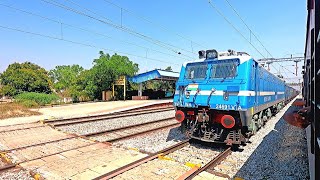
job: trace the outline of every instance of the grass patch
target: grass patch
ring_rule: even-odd
[[[20,94],[15,97],[15,101],[25,106],[30,108],[33,107],[43,106],[45,105],[54,103],[59,100],[59,97],[57,95],[53,94],[38,93],[32,92],[26,92]]]
[[[41,113],[40,112],[32,111],[23,105],[16,103],[1,103],[0,106],[0,119],[3,119],[15,117],[22,117],[34,115],[41,115]]]

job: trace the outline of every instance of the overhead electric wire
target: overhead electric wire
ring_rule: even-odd
[[[193,59],[193,57],[183,54],[179,51],[175,50],[177,49],[182,50],[186,52],[191,52],[189,53],[195,54],[192,52],[169,44],[152,38],[141,33],[135,31],[124,26],[120,26],[120,25],[114,23],[109,19],[84,7],[83,7],[72,1],[68,0],[67,1],[71,2],[79,7],[80,7],[86,10],[103,18],[103,19],[100,19],[88,14],[70,7],[60,3],[53,0],[50,1],[46,0],[40,0],[44,2],[55,6],[72,12],[86,17],[94,20],[120,30],[125,31],[133,35],[152,43],[159,46],[163,48],[165,48],[183,56]],[[108,20],[107,21],[103,20],[104,19]],[[175,49],[172,48],[172,47],[177,48]],[[172,46],[170,47],[167,46]]]
[[[117,39],[99,32],[92,31],[84,28],[69,24],[58,20],[54,19],[41,15],[28,11],[24,10],[0,3],[0,7],[1,6],[18,11],[23,12],[23,13],[38,17],[55,23],[60,24],[64,26],[68,26],[74,28],[97,35],[107,38],[112,39],[114,39],[120,42],[128,44],[142,48],[145,50],[149,50],[173,57],[178,58],[185,60],[189,60],[188,59],[170,54],[166,53],[156,50],[143,46],[130,42]]]
[[[91,10],[76,3],[72,0],[64,0],[67,1],[83,9],[84,9],[89,12],[101,17],[102,18],[109,20],[112,24],[115,25],[128,32],[134,32],[134,33],[147,38],[158,43],[167,45],[168,46],[188,52],[192,54],[194,54],[194,52],[178,47],[174,45],[172,45],[168,43],[160,41],[145,35],[141,33],[135,31],[129,28],[122,25],[116,25],[113,21],[108,18],[106,18],[106,17],[99,14]],[[174,52],[178,53],[179,52],[173,49]],[[55,0],[51,0],[53,1]],[[116,26],[114,26],[112,26],[114,27]]]
[[[212,8],[216,10],[216,11],[220,16],[224,18],[224,19],[229,25],[233,27],[233,29],[237,31],[252,47],[263,57],[266,58],[251,42],[252,41],[248,41],[250,40],[244,36],[239,29],[234,26],[231,21],[229,21],[227,17],[215,6],[211,3],[211,0],[208,1]],[[272,63],[271,66],[273,66]],[[275,66],[274,68],[276,69]]]
[[[231,8],[241,21],[247,28],[247,30],[248,28],[250,32],[260,44],[273,59],[273,57],[272,55],[268,50],[260,40],[255,34],[253,31],[247,24],[240,15],[237,11],[231,4],[229,1],[230,0],[225,0],[229,6]],[[283,66],[278,62],[277,62],[282,68],[286,69],[290,72],[294,74],[294,72],[290,71],[290,70]]]
[[[233,25],[231,21],[227,20],[229,19],[227,18],[226,17],[216,6],[211,3],[211,0],[208,1],[212,8],[216,10],[216,11],[220,16],[224,18],[224,19],[229,25],[233,27],[233,29],[237,31],[252,47],[263,57],[265,58],[265,57],[246,37],[242,34],[240,30]]]
[[[24,30],[16,28],[9,27],[0,25],[0,28],[9,30],[23,33],[28,34],[30,34],[36,36],[44,37],[50,39],[62,41],[68,42],[70,43],[84,46],[98,49],[102,49],[106,51],[110,51],[116,53],[128,55],[137,57],[147,59],[154,61],[156,61],[168,64],[168,63],[176,65],[180,65],[181,64],[176,64],[174,63],[161,60],[147,57],[142,56],[129,53],[125,52],[119,51],[114,50],[102,47],[100,47],[96,45],[89,44],[75,41],[66,39],[64,38],[56,37],[44,34],[42,34],[34,32]]]
[[[207,48],[201,44],[203,43],[198,43],[193,40],[190,38],[173,31],[166,27],[160,24],[156,23],[155,23],[147,18],[137,13],[122,7],[111,1],[107,0],[103,0],[103,1],[116,7],[120,9],[122,10],[120,11],[124,11],[131,14],[136,17],[148,23],[158,27],[165,31],[173,34],[181,38],[191,42],[193,44],[195,44],[199,46],[200,47],[202,47]]]

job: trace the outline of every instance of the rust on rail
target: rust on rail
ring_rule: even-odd
[[[143,131],[138,132],[131,134],[127,135],[114,138],[110,139],[104,142],[110,142],[119,141],[119,140],[131,138],[136,136],[149,133],[155,131],[168,128],[171,127],[176,127],[180,126],[180,123],[175,123],[167,125],[166,125],[150,129]]]
[[[52,121],[49,122],[49,124],[56,127],[57,126],[62,126],[66,125],[82,123],[95,121],[106,120],[116,118],[118,118],[130,116],[135,116],[152,113],[156,112],[160,112],[172,110],[174,109],[170,108],[166,108],[168,109],[163,109],[151,110],[140,112],[136,112],[125,114],[118,114],[113,115],[113,114],[110,115],[90,116],[74,119],[67,119]]]
[[[0,167],[0,172],[2,172],[9,169],[13,168],[17,165],[15,164],[10,164]]]
[[[169,117],[171,118],[159,119],[161,120],[152,121],[144,123],[135,124],[121,127],[107,130],[96,132],[85,134],[82,136],[92,136],[108,133],[120,130],[123,130],[131,128],[138,127],[151,124],[155,123],[169,120],[174,119],[174,117]]]
[[[204,171],[211,169],[217,165],[227,157],[232,151],[231,152],[231,147],[229,147],[218,155],[219,156],[214,157],[211,161],[204,166],[195,170],[196,169],[190,169],[192,170],[188,171],[184,174],[177,179],[179,180],[190,180],[192,179],[199,174]]]
[[[166,155],[170,153],[188,145],[189,144],[189,140],[187,140],[176,144],[158,152],[152,154],[148,156],[138,160],[126,165],[114,170],[110,172],[100,176],[94,179],[95,180],[104,180],[112,178],[127,171],[136,167],[142,164],[157,158],[159,154]]]

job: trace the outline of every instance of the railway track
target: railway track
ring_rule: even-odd
[[[16,167],[21,164],[45,158],[51,156],[74,150],[91,146],[98,143],[99,142],[89,142],[89,141],[76,144],[72,141],[78,138],[78,139],[81,138],[76,136],[74,137],[70,137],[41,143],[37,143],[22,147],[10,149],[6,150],[0,153],[4,158],[6,153],[16,152],[18,155],[20,152],[24,154],[23,156],[18,156],[19,160],[15,159],[12,160],[15,163],[9,162],[4,163],[4,165],[0,166],[0,172],[15,168]],[[34,151],[41,152],[39,153],[31,153],[30,155],[31,150]],[[48,149],[46,148],[52,149],[48,152],[47,152],[43,149]],[[2,162],[5,161],[4,159]]]
[[[102,142],[113,142],[129,138],[148,133],[154,131],[171,127],[180,126],[180,123],[176,122],[173,116],[169,118],[166,118],[154,121],[132,125],[125,126],[108,130],[91,133],[82,135],[83,136],[89,137],[95,140]]]
[[[0,126],[0,133],[6,132],[10,132],[19,130],[23,130],[27,129],[36,128],[44,127],[44,125],[36,123],[26,123],[22,124],[10,125],[4,126]]]
[[[16,165],[10,162],[6,159],[5,160],[4,155],[2,152],[0,155],[0,173],[9,169],[11,169],[15,167]]]
[[[170,111],[174,109],[171,107],[166,107],[162,108],[155,108],[143,110],[138,110],[125,112],[113,113],[114,114],[97,115],[85,117],[81,117],[65,119],[51,120],[47,120],[43,122],[46,123],[50,125],[55,127],[83,123],[87,122],[91,122],[105,120],[111,119],[124,117],[131,116],[135,116],[152,113],[168,111]]]
[[[176,160],[172,157],[178,156],[184,151],[192,151],[195,146],[190,146],[190,140],[186,140],[181,142],[162,150],[152,154],[148,156],[114,170],[94,179],[96,180],[100,179],[101,180],[116,178],[121,179],[124,177],[115,177],[120,175],[121,176],[133,169],[143,165],[157,159],[162,158],[166,159],[170,162],[174,161],[183,165],[189,160],[187,159],[182,159],[178,160],[177,158]],[[211,160],[201,167],[201,164],[194,165],[191,169],[187,171],[176,179],[182,180],[187,179],[191,179],[195,177],[202,172],[205,171],[212,173],[216,176],[218,175],[213,172],[213,168],[217,165],[231,153],[231,148],[227,148],[222,151],[216,152],[216,153]],[[138,170],[145,172],[149,170],[143,168],[148,168],[152,165],[149,164]],[[154,168],[159,170],[159,167]],[[133,174],[128,174],[129,177]],[[159,163],[154,163],[157,164]],[[171,167],[166,167],[169,168]],[[177,172],[180,173],[182,172]]]
[[[194,178],[195,177],[200,174],[200,173],[205,171],[215,175],[222,176],[228,178],[228,175],[222,174],[218,174],[214,171],[214,167],[216,166],[224,160],[227,156],[231,154],[231,147],[230,147],[226,149],[217,156],[215,157],[208,163],[204,166],[200,168],[199,167],[195,167],[178,178],[178,180],[190,180]]]
[[[112,178],[123,173],[132,169],[139,166],[140,165],[152,160],[158,158],[160,154],[162,155],[166,155],[188,145],[189,144],[189,140],[186,140],[169,147],[156,153],[154,153],[144,158],[138,160],[126,165],[112,171],[96,178],[93,180],[107,180]]]
[[[0,166],[0,173],[4,171],[6,171],[10,169],[12,169],[16,167],[16,164],[7,164],[3,166]]]

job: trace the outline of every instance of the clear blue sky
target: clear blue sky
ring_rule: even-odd
[[[201,49],[215,49],[222,51],[229,49],[247,52],[257,59],[263,57],[254,49],[211,7],[207,0],[165,0],[159,1],[141,0],[137,1],[127,0],[108,0],[131,12],[122,11],[122,26],[128,28],[154,39],[175,46],[171,48],[165,48],[149,42],[108,25],[46,3],[40,0],[21,1],[3,0],[0,3],[0,26],[9,27],[60,38],[62,33],[64,39],[92,45],[99,48],[94,48],[46,38],[0,28],[0,72],[4,71],[8,65],[14,62],[31,61],[49,70],[58,65],[78,64],[86,68],[91,68],[93,59],[98,57],[100,47],[139,56],[126,55],[133,61],[139,64],[141,73],[148,70],[170,66],[176,71],[180,71],[180,65],[185,61],[198,58],[194,53]],[[293,53],[304,53],[306,23],[306,1],[278,0],[259,1],[255,0],[228,0],[234,7],[274,57],[286,57]],[[84,0],[73,1],[63,0],[55,0],[55,1],[101,19],[102,18],[71,3],[74,2],[111,20],[113,24],[121,25],[121,9],[101,0],[88,1]],[[249,39],[250,33],[230,8],[225,0],[213,0],[212,3],[221,10],[226,17]],[[64,25],[20,12],[3,6],[7,5],[57,20],[63,24],[69,24],[101,33],[112,38],[101,36]],[[252,42],[263,55],[270,57],[257,41],[252,37]],[[293,63],[281,63],[290,70],[294,71]],[[152,24],[142,20],[138,17],[148,18]],[[113,51],[103,50],[113,55]],[[186,40],[178,35],[187,36]],[[165,26],[165,30],[156,25]],[[181,56],[173,51],[180,51]],[[304,54],[293,54],[298,57]],[[151,59],[164,61],[167,63],[156,61]],[[288,72],[288,76],[295,77]],[[280,65],[274,64],[277,69]],[[128,42],[123,44],[120,40]],[[134,43],[134,46],[127,43]],[[154,52],[153,50],[165,53]],[[150,59],[145,59],[146,55]],[[272,72],[276,71],[273,67]],[[195,43],[203,45],[199,46]]]

